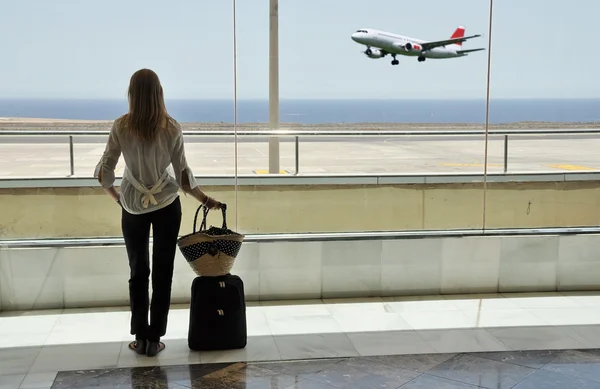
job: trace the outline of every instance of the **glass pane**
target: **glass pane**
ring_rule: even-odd
[[[266,136],[249,144],[240,143],[239,173],[251,175],[256,180],[241,185],[239,195],[239,223],[242,231],[255,233],[378,231],[471,228],[481,228],[483,220],[484,133],[487,61],[486,51],[470,52],[465,57],[463,50],[487,48],[487,40],[478,36],[463,42],[451,39],[475,35],[487,35],[490,4],[468,0],[453,2],[451,6],[440,0],[429,0],[416,3],[375,0],[366,9],[363,3],[344,0],[317,1],[304,0],[279,2],[279,129],[299,133],[298,153],[294,137],[280,137],[278,164],[271,163],[271,172],[279,175],[267,181],[259,178],[260,173],[269,172],[269,153],[275,156]],[[238,0],[239,83],[240,107],[259,107],[260,117],[244,118],[247,123],[259,121],[268,129],[269,64],[269,1]],[[420,17],[399,19],[399,15],[421,15],[427,8],[427,23]]]
[[[505,172],[518,176],[503,183],[489,183],[486,223],[487,228],[587,226],[596,226],[600,217],[600,211],[596,205],[598,196],[596,174],[600,168],[600,156],[597,151],[600,144],[599,130],[600,116],[599,82],[596,74],[600,59],[595,55],[584,55],[593,44],[595,17],[600,5],[590,1],[577,2],[577,7],[568,7],[554,2],[506,0],[494,3],[490,117],[492,131],[512,130],[508,136],[496,135],[490,137],[490,172],[501,175]]]
[[[168,111],[184,129],[188,162],[207,193],[231,205],[235,216],[235,197],[233,189],[210,176],[233,176],[235,169],[233,126],[233,23],[231,2],[191,2],[179,3],[136,1],[73,1],[59,0],[50,2],[11,0],[3,3],[0,15],[0,34],[11,37],[3,45],[4,58],[0,63],[0,129],[7,130],[64,131],[65,135],[0,137],[0,178],[36,177],[65,179],[41,183],[46,189],[3,189],[3,216],[12,221],[10,227],[2,230],[2,238],[121,236],[120,209],[103,192],[92,177],[95,167],[103,153],[112,121],[128,111],[127,93],[130,76],[139,68],[150,68],[160,76]],[[181,196],[183,208],[182,234],[191,231],[193,218],[198,202],[190,196]],[[100,136],[74,135],[73,140],[73,172],[71,172],[69,136],[71,132],[104,131]],[[228,134],[210,137],[192,136],[189,131],[204,132],[209,130]],[[82,184],[64,183],[72,174],[76,178],[88,178]],[[122,156],[116,170],[117,177],[123,174],[124,160]]]

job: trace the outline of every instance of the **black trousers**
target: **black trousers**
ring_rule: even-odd
[[[181,220],[181,204],[178,197],[173,203],[164,208],[141,215],[133,215],[122,209],[122,229],[128,256],[130,268],[129,291],[130,295],[131,321],[131,334],[136,336],[136,339],[146,339],[150,341],[157,341],[166,334],[168,316],[171,299],[171,290],[175,256]],[[149,278],[150,274],[149,251],[150,226],[153,230],[152,269],[152,292],[151,306],[149,300]],[[147,319],[150,310],[150,320]]]

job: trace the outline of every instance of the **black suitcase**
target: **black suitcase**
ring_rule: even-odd
[[[221,277],[198,277],[193,280],[191,291],[190,316],[188,338],[188,345],[190,349],[196,351],[237,349],[246,347],[247,341],[247,331],[245,298],[243,282],[239,276],[229,274]]]

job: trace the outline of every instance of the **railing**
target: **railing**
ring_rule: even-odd
[[[371,137],[388,136],[392,137],[415,136],[474,136],[479,135],[504,136],[504,148],[503,159],[504,173],[508,172],[509,136],[539,135],[581,135],[600,134],[600,128],[573,128],[571,129],[513,129],[475,130],[368,130],[364,131],[330,130],[265,130],[261,129],[253,130],[223,131],[208,130],[204,131],[185,131],[184,136],[227,137],[239,136],[246,137],[294,137],[295,143],[295,176],[300,173],[300,137]],[[70,176],[74,176],[75,167],[74,162],[74,136],[108,136],[110,131],[93,131],[77,130],[73,131],[41,130],[7,130],[0,128],[0,136],[63,136],[68,137],[69,145]]]
[[[580,226],[582,227],[554,227],[532,228],[506,228],[425,230],[386,231],[364,232],[312,233],[246,234],[244,242],[249,243],[298,242],[350,241],[369,240],[409,239],[422,238],[449,238],[495,236],[545,236],[568,235],[587,235],[600,233],[600,227]],[[85,238],[52,238],[0,239],[0,249],[52,247],[58,248],[73,247],[99,247],[124,246],[124,238],[116,237],[103,237]],[[151,243],[153,238],[149,237]]]

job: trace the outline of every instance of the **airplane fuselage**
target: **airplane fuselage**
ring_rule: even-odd
[[[352,39],[356,42],[372,48],[382,49],[385,53],[416,57],[421,56],[427,58],[432,58],[439,59],[460,57],[466,55],[458,53],[459,46],[455,45],[449,45],[445,47],[437,47],[424,51],[421,50],[421,45],[427,41],[424,40],[373,29],[358,30],[367,32],[356,32],[352,35]],[[407,50],[406,45],[408,42],[410,45],[410,50]]]
[[[481,35],[464,36],[465,30],[464,26],[459,26],[449,39],[434,41],[427,41],[420,39],[379,30],[373,29],[360,29],[351,35],[352,40],[367,47],[364,54],[373,59],[382,58],[390,54],[394,59],[391,65],[398,65],[397,55],[417,57],[419,62],[423,62],[428,58],[439,59],[463,57],[472,52],[483,50],[483,48],[464,50],[462,48],[462,43],[473,38],[479,37]]]

